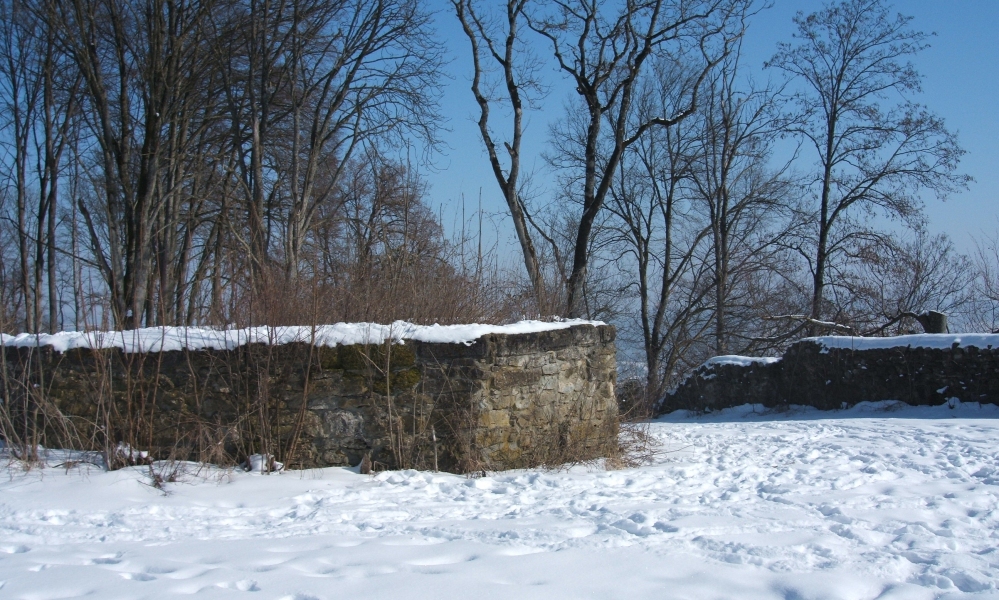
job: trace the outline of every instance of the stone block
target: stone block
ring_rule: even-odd
[[[480,414],[479,421],[480,426],[488,430],[499,428],[510,428],[509,412],[504,410],[486,410]]]
[[[577,390],[576,386],[573,382],[562,379],[558,383],[558,393],[561,395],[567,395],[574,394]]]

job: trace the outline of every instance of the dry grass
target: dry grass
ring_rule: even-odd
[[[605,463],[607,470],[613,470],[638,467],[653,464],[664,459],[668,452],[662,445],[657,438],[650,433],[650,422],[626,422],[621,424],[620,433],[618,437],[618,452],[616,456],[609,458]]]

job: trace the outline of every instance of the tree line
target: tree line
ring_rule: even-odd
[[[693,364],[712,354],[773,352],[797,337],[826,333],[882,334],[909,331],[921,310],[949,311],[964,327],[995,327],[995,256],[986,243],[977,257],[962,257],[947,238],[926,232],[922,199],[947,198],[970,182],[957,168],[963,149],[939,116],[917,102],[921,78],[912,62],[930,38],[881,0],[844,0],[796,17],[794,38],[779,44],[763,70],[745,64],[741,44],[764,6],[752,0],[452,0],[440,7],[414,0],[0,0],[0,329],[34,332],[72,328],[247,324],[407,318],[416,321],[504,320],[529,315],[601,318],[617,324],[626,343],[640,349],[644,385],[654,397]],[[433,21],[447,18],[461,26],[460,51],[471,59],[470,88],[483,147],[519,245],[519,267],[505,269],[494,248],[482,250],[482,234],[448,234],[411,156],[438,148],[446,120],[440,109],[448,58]],[[524,118],[552,101],[564,102],[564,115],[550,126],[543,173],[528,172],[522,164]],[[554,196],[536,195],[538,176],[550,177]],[[554,98],[555,81],[569,82],[566,97]]]
[[[415,138],[434,145],[441,120],[437,110],[444,56],[431,35],[429,10],[417,0],[366,1],[174,0],[6,0],[0,4],[0,98],[3,122],[3,305],[7,326],[34,332],[81,325],[81,321],[124,328],[163,324],[225,323],[267,311],[246,306],[265,301],[272,292],[304,285],[341,287],[362,296],[357,286],[387,285],[441,248],[412,247],[437,241],[420,182],[393,150]],[[377,317],[355,307],[351,318]]]

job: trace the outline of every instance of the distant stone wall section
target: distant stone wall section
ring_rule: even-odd
[[[74,349],[61,353],[49,348],[8,347],[4,349],[4,397],[32,392],[53,405],[83,440],[125,441],[162,458],[198,459],[205,456],[207,444],[224,442],[227,453],[237,457],[267,451],[288,465],[300,468],[358,464],[366,454],[378,468],[438,468],[460,472],[530,467],[567,458],[583,460],[612,455],[617,449],[618,416],[616,398],[615,329],[607,325],[576,325],[568,328],[521,334],[487,334],[470,343],[431,343],[407,340],[403,343],[319,347],[304,343],[242,345],[227,351],[214,349],[129,353],[116,349]]]
[[[746,361],[742,364],[707,364],[700,367],[675,390],[664,398],[660,411],[664,413],[680,409],[699,411],[714,410],[750,403],[775,408],[797,405],[810,406],[825,410],[849,407],[861,401],[896,400],[912,405],[940,405],[955,397],[963,402],[999,403],[999,347],[983,348],[955,343],[948,347],[912,347],[905,345],[875,348],[827,347],[817,341],[804,340],[790,346],[781,359],[770,363]]]

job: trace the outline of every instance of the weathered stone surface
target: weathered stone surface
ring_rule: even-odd
[[[307,344],[264,345],[252,344],[229,350],[174,351],[127,355],[118,350],[74,350],[60,354],[49,348],[4,348],[4,396],[29,390],[18,382],[32,381],[71,422],[82,440],[125,441],[153,452],[155,456],[199,460],[223,448],[231,457],[264,451],[297,468],[357,464],[369,453],[376,466],[430,468],[464,471],[528,467],[557,461],[560,457],[584,460],[615,453],[617,445],[616,369],[613,326],[584,326],[521,335],[489,334],[468,345],[408,341],[402,345],[311,347]]]
[[[807,340],[791,345],[779,361],[767,364],[756,363],[745,366],[726,364],[701,367],[663,401],[661,412],[681,409],[712,410],[752,403],[774,408],[791,405],[806,405],[826,410],[852,406],[861,401],[897,400],[913,405],[938,405],[953,397],[962,401],[999,404],[999,348],[979,348],[954,345],[950,348],[899,347],[866,349],[826,348]]]

